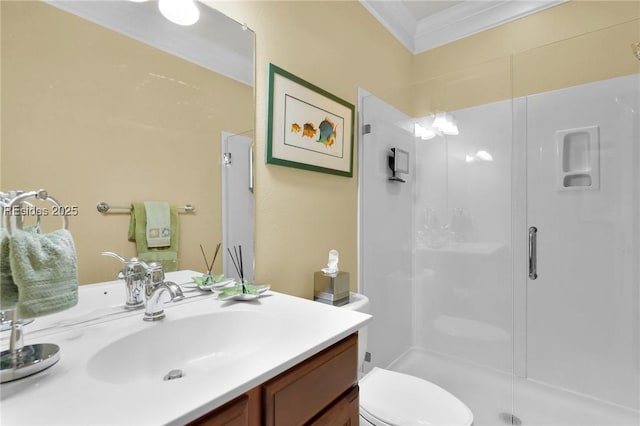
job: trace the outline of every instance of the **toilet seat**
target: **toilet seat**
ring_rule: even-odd
[[[449,426],[470,426],[473,422],[473,414],[465,404],[447,391],[432,383],[414,376],[382,369],[376,367],[359,381],[360,391],[360,415],[375,425],[382,426],[411,426],[426,425]]]

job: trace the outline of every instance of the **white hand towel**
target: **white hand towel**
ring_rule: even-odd
[[[171,232],[170,205],[166,202],[158,202],[152,201],[150,202],[144,202],[146,217],[146,238],[148,247],[167,247],[171,245]]]

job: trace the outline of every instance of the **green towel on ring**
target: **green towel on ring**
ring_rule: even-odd
[[[3,236],[0,242],[0,310],[4,311],[16,308],[18,298],[18,289],[13,280],[10,263],[10,256],[9,237]]]
[[[14,281],[11,270],[10,257],[10,249],[9,238],[1,227],[0,232],[3,235],[0,241],[0,310],[8,310],[16,308],[18,301],[19,290]],[[35,233],[38,232],[38,228],[30,226],[23,228],[26,231]]]
[[[20,318],[33,318],[58,312],[75,306],[78,301],[78,286],[77,259],[73,238],[68,230],[62,229],[48,233],[40,234],[16,228],[8,239],[10,272],[14,284],[17,289],[17,313]],[[6,277],[6,262],[3,262],[2,273],[3,282]],[[4,250],[6,242],[3,238],[3,260],[6,259]],[[10,291],[7,299],[16,298]],[[2,299],[2,305],[6,304],[4,293]],[[1,290],[5,289],[4,282]]]
[[[135,241],[137,253],[137,257],[146,262],[159,262],[163,267],[164,272],[178,271],[178,211],[177,207],[171,205],[170,210],[171,231],[170,238],[170,245],[167,247],[158,247],[156,248],[148,247],[147,242],[146,212],[144,202],[134,202],[131,207],[131,214],[128,235],[129,241]]]

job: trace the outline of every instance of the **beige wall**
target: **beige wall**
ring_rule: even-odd
[[[640,40],[640,1],[571,1],[535,14],[423,53],[415,57],[410,85],[414,94],[412,112],[414,116],[423,116],[437,111],[457,109],[604,79],[640,72],[640,63],[630,53],[630,43]]]
[[[3,190],[15,189],[30,190],[44,188],[63,203],[78,206],[78,215],[70,218],[70,227],[76,243],[81,284],[113,279],[120,266],[117,261],[100,255],[102,251],[114,251],[129,257],[135,255],[135,244],[127,241],[129,214],[99,214],[95,208],[99,201],[126,206],[137,200],[165,200],[178,205],[190,203],[196,207],[196,214],[180,216],[179,266],[184,269],[202,270],[204,265],[198,244],[203,244],[211,253],[221,238],[220,131],[243,132],[254,127],[252,88],[114,33],[40,2],[2,2],[2,104],[1,173]],[[60,226],[57,218],[51,229]]]
[[[413,57],[357,1],[339,2],[294,1],[290,2],[263,1],[217,2],[210,0],[219,10],[254,30],[256,36],[256,279],[272,284],[276,290],[305,297],[312,297],[312,272],[325,265],[328,249],[335,248],[341,252],[341,269],[352,272],[352,288],[357,283],[357,149],[355,155],[354,179],[264,164],[267,109],[267,65],[271,62],[352,103],[357,104],[357,88],[362,87],[412,115],[419,116],[440,109],[454,109],[639,71],[638,61],[632,58],[629,46],[631,39],[640,39],[639,2],[571,2],[424,53]],[[93,202],[103,197],[100,191],[87,207],[87,221],[108,231],[94,237],[99,240],[124,227],[124,218],[103,218],[92,215]],[[199,187],[184,197],[177,191],[171,193],[177,203],[193,201]],[[103,195],[109,200],[121,199],[119,193]],[[121,195],[125,201],[145,193]],[[100,188],[95,182],[86,182],[85,187]],[[203,238],[196,233],[190,237],[197,243]],[[211,227],[204,224],[198,230],[207,233]],[[119,172],[110,174],[126,176],[127,168]],[[156,183],[148,186],[159,190],[162,185]],[[185,151],[180,145],[175,154]],[[596,50],[590,53],[588,46],[594,46]]]

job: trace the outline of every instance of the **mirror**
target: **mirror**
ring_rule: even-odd
[[[128,241],[129,215],[128,206],[135,201],[166,201],[179,207],[191,204],[195,211],[179,214],[178,269],[206,270],[200,247],[201,243],[210,260],[218,242],[222,242],[222,133],[253,138],[254,117],[253,70],[254,34],[244,26],[199,2],[200,20],[191,27],[178,26],[164,19],[157,10],[157,2],[103,1],[62,1],[57,2],[1,2],[2,80],[2,121],[0,191],[45,189],[62,204],[69,207],[69,228],[75,240],[81,284],[113,280],[121,266],[116,260],[99,255],[104,251],[114,251],[128,258],[136,255],[135,243]],[[42,217],[43,231],[59,228],[60,217]],[[100,201],[113,207],[105,215],[95,208]],[[220,255],[213,271],[223,270]]]

